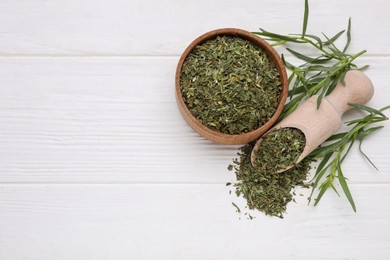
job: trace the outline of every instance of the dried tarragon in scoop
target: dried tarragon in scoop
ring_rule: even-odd
[[[298,158],[302,153],[304,149],[306,143],[305,136],[302,131],[296,128],[281,128],[270,132],[264,135],[257,150],[255,149],[254,155],[256,169],[257,167],[259,171],[273,172],[277,172],[295,164]]]
[[[262,49],[254,43],[236,36],[217,36],[194,47],[182,65],[180,77],[180,87],[185,104],[192,114],[196,118],[204,125],[213,130],[226,134],[240,134],[252,131],[265,124],[275,113],[278,105],[282,87],[280,76],[275,65]]]

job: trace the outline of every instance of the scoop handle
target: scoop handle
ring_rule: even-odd
[[[298,107],[299,108],[285,118],[271,129],[268,132],[281,128],[296,128],[302,131],[305,136],[306,144],[302,153],[297,160],[297,164],[332,135],[338,131],[342,124],[341,118],[344,112],[352,108],[349,104],[352,103],[364,105],[372,98],[374,92],[374,88],[370,79],[362,72],[355,70],[351,70],[346,73],[344,80],[345,85],[339,81],[331,94],[323,98],[321,105],[317,109],[317,104],[318,96],[313,96]],[[254,165],[255,159],[255,151],[259,149],[262,138],[260,138],[254,147],[251,157],[252,165]],[[282,172],[292,167],[292,165],[278,172]]]
[[[356,70],[349,70],[345,75],[344,81],[345,85],[340,81],[338,83],[335,88],[330,95],[325,98],[331,103],[339,114],[341,116],[347,111],[352,108],[348,103],[353,103],[363,105],[367,103],[372,97],[374,93],[374,89],[373,85],[371,81],[363,72]]]

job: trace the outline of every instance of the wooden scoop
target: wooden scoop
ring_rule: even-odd
[[[348,110],[352,108],[349,103],[361,104],[364,105],[372,98],[374,91],[373,85],[370,79],[362,72],[355,70],[351,70],[345,74],[345,86],[340,81],[330,95],[323,98],[320,106],[317,110],[317,102],[318,96],[313,96],[307,100],[296,110],[276,125],[266,133],[282,128],[296,128],[302,131],[305,136],[306,142],[304,149],[302,153],[294,164],[282,170],[278,171],[278,173],[282,172],[291,168],[302,160],[320,145],[341,128],[342,122],[341,116]],[[255,153],[259,148],[262,138],[260,138],[255,145],[251,155],[251,159],[252,165],[255,165]]]

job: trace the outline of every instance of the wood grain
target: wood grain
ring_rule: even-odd
[[[118,0],[114,2],[109,0],[84,1],[72,0],[65,1],[57,0],[48,1],[44,0],[21,0],[17,1],[0,1],[0,53],[7,56],[42,55],[85,55],[89,56],[126,55],[179,55],[194,38],[208,31],[220,28],[233,27],[255,32],[260,27],[271,31],[283,33],[300,33],[302,27],[303,1],[264,0],[260,2],[255,0],[241,2],[229,0],[204,1],[138,0]],[[386,0],[376,0],[368,2],[363,0],[347,1],[331,0],[327,1],[311,1],[309,26],[307,33],[320,34],[324,32],[331,36],[346,28],[348,17],[352,17],[353,42],[350,49],[355,52],[368,48],[369,53],[382,54],[389,54],[390,39],[386,36],[390,30],[390,8]]]
[[[150,183],[161,182],[168,183],[224,183],[233,177],[225,170],[237,151],[237,146],[216,145],[198,135],[189,127],[180,114],[175,100],[174,85],[175,69],[178,57],[173,58],[50,58],[0,58],[1,99],[0,106],[0,176],[0,182],[13,183],[122,183],[145,182]],[[370,138],[362,147],[378,166],[383,174],[376,174],[359,153],[353,154],[344,165],[347,176],[352,182],[390,183],[388,157],[383,151],[387,149],[390,141],[387,129],[383,129]],[[367,72],[373,81],[377,93],[369,104],[375,107],[381,107],[388,103],[389,92],[386,72],[390,70],[389,59],[374,59],[370,58],[360,61],[372,65],[373,69]],[[347,114],[353,118],[354,113]]]
[[[262,0],[235,1],[107,0],[84,1],[70,0],[0,1],[0,260],[125,259],[387,259],[389,254],[390,200],[389,124],[362,144],[363,148],[381,171],[377,174],[355,147],[343,164],[359,213],[354,214],[345,197],[340,198],[333,192],[326,193],[318,207],[306,206],[305,196],[310,190],[297,191],[298,204],[290,203],[285,220],[257,215],[254,221],[239,220],[231,201],[243,208],[243,202],[229,194],[225,182],[235,180],[226,168],[236,154],[238,146],[216,145],[196,134],[181,117],[175,101],[174,82],[175,69],[181,53],[195,37],[213,29],[231,27],[254,31],[259,27],[281,33],[300,32],[302,27],[303,1]],[[359,61],[359,65],[370,64],[371,68],[367,73],[373,82],[376,93],[369,105],[379,108],[389,104],[390,38],[390,2],[383,0],[330,1],[310,1],[310,16],[308,33],[333,35],[346,27],[348,17],[352,16],[352,36],[351,53],[367,48],[369,54]],[[344,118],[353,118],[357,111],[348,111]]]
[[[354,214],[345,198],[340,199],[333,193],[327,193],[318,207],[307,206],[304,198],[298,196],[298,204],[291,203],[283,220],[255,214],[256,218],[251,221],[236,213],[231,201],[235,201],[243,209],[241,202],[228,193],[228,188],[223,185],[1,185],[0,189],[0,259],[75,259],[79,258],[99,260],[142,259],[272,259],[381,259],[390,254],[388,243],[390,236],[390,212],[388,186],[378,185],[352,185],[351,190],[357,202],[358,212]],[[367,223],[374,218],[374,223]]]

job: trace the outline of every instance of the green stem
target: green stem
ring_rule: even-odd
[[[351,65],[353,60],[367,52],[364,50],[352,56],[344,62],[341,61],[341,65],[336,69],[329,74],[329,77],[332,77],[336,75],[341,71],[344,71],[347,66]],[[313,90],[312,95],[316,94],[322,87],[326,80],[326,78],[325,78],[319,82]]]

